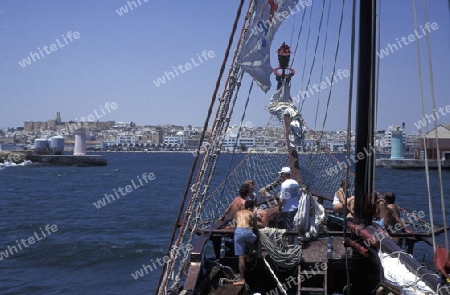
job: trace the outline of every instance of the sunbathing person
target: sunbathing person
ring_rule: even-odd
[[[351,214],[346,216],[349,217],[353,217],[353,211],[352,206],[354,206],[353,201],[354,203],[354,196],[352,196],[346,199],[346,191],[348,187],[346,179],[342,179],[339,188],[335,193],[332,204],[334,213],[342,214],[346,211]],[[345,206],[346,203],[347,209],[348,210],[344,210]]]
[[[407,229],[405,224],[400,217],[400,210],[397,204],[395,204],[395,194],[392,192],[386,192],[382,199],[377,200],[378,205],[377,207],[376,214],[380,220],[376,222],[379,226],[386,230],[390,233],[400,232],[402,231],[410,233],[411,231]]]

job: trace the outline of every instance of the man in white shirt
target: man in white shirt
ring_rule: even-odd
[[[280,195],[281,212],[283,219],[284,228],[287,230],[296,230],[293,222],[298,209],[299,200],[300,196],[300,191],[298,182],[291,178],[291,169],[288,167],[283,167],[279,173],[282,181]],[[293,243],[295,242],[295,237],[291,237],[290,241]]]

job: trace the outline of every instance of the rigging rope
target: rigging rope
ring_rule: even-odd
[[[212,111],[220,85],[220,82],[222,78],[229,55],[241,13],[245,0],[241,0],[238,9],[233,26],[232,32],[230,35],[228,45],[225,54],[216,83],[216,86],[213,93],[207,115],[199,142],[198,150],[199,152],[204,139],[208,125],[209,119],[212,113]],[[179,251],[175,253],[175,257],[171,256],[171,260],[165,265],[161,273],[159,281],[159,287],[158,294],[163,294],[165,293],[169,278],[173,270],[174,263],[180,253]],[[193,163],[191,170],[190,176],[185,190],[182,204],[181,204],[177,220],[173,230],[171,238],[170,245],[173,245],[174,240],[181,214],[188,194],[189,188],[189,184],[191,183],[196,166],[198,155],[197,154]],[[187,223],[184,223],[180,230],[180,234],[178,240],[177,238],[176,246],[180,245],[181,240],[180,240],[183,227],[186,228]],[[189,255],[188,250],[185,256]],[[168,252],[171,252],[170,247]],[[180,268],[184,270],[184,267]],[[179,274],[182,272],[180,270]]]
[[[325,4],[325,0],[323,2],[323,3],[320,20],[319,23],[319,28],[316,40],[313,58],[310,68],[309,73],[307,84],[305,89],[306,89],[307,92],[309,86],[310,86],[312,74],[314,67],[317,54],[318,44],[319,46],[320,34],[321,30],[323,21],[324,11]],[[305,100],[304,98],[303,101]]]
[[[441,160],[440,156],[441,156],[439,144],[439,137],[437,131],[437,123],[435,119],[434,122],[435,137],[437,154],[438,176],[439,180],[440,192],[441,207],[443,219],[443,224],[444,228],[447,228],[446,218],[446,213],[444,195],[443,186]],[[434,115],[437,111],[436,110],[435,95],[434,86],[433,69],[431,57],[430,38],[429,34],[426,34],[427,53],[429,74],[430,81],[431,97]],[[423,0],[424,10],[424,15],[425,23],[428,23],[428,16],[427,5],[426,0]],[[448,252],[449,249],[447,229],[444,233],[445,241],[445,248]]]
[[[374,130],[377,130],[378,122],[378,110],[379,100],[378,95],[379,91],[380,71],[380,58],[374,53],[374,57],[376,55],[375,66],[375,72],[376,78],[375,76],[374,95],[375,104],[374,115]],[[376,52],[380,52],[381,27],[381,20],[380,16],[381,14],[381,10],[382,0],[379,0],[379,3],[377,11],[377,15],[376,30],[377,38],[375,46],[376,50]],[[373,174],[375,180],[376,174],[376,165],[374,165]],[[375,154],[374,157],[376,158]],[[375,147],[374,150],[376,150]]]
[[[312,22],[313,9],[310,9],[310,18],[308,23],[309,27],[308,28],[308,33],[306,38],[305,47],[304,53],[305,53],[304,57],[304,61],[303,66],[301,78],[302,79],[301,83],[301,87],[303,87],[304,83],[306,66],[307,56],[309,44],[310,36],[311,32]],[[302,101],[302,104],[297,107],[300,113],[301,112],[303,104],[305,100],[304,98]]]
[[[304,19],[306,14],[306,9],[303,9],[303,12],[301,20],[300,29],[298,34],[297,37],[295,48],[292,54],[290,55],[292,56],[291,63],[290,67],[291,67],[292,69],[296,54],[296,53],[298,49],[299,42],[301,35],[301,34],[303,30]],[[295,26],[295,20],[293,23],[293,26]],[[289,44],[292,44],[292,39],[291,37],[291,43]]]
[[[335,51],[333,68],[332,73],[332,79],[334,79],[334,75],[336,70],[337,56],[339,52],[340,44],[340,39],[342,31],[342,27],[344,15],[344,4],[345,6],[344,0],[342,0],[341,12],[340,23],[338,31],[338,38],[337,45]],[[322,129],[320,133],[318,141],[319,145],[324,134],[324,130],[328,112],[329,105],[331,100],[331,95],[333,86],[332,82],[329,88],[327,103],[326,108],[326,109],[322,126]],[[311,175],[309,175],[308,182],[309,184],[309,180]],[[316,45],[316,49],[317,51],[317,47],[318,39]],[[312,66],[311,69],[310,74],[311,76],[312,70]],[[314,60],[315,60],[315,54],[314,56]],[[308,79],[308,83],[309,85],[309,81]],[[322,16],[323,18],[323,13]],[[322,22],[322,17],[321,20]],[[313,62],[314,65],[314,61]]]
[[[232,156],[229,162],[229,163],[226,175],[229,175],[231,167],[231,165],[233,162],[237,146],[238,141],[239,143],[243,123],[250,98],[250,95],[252,91],[254,82],[252,81],[249,90],[246,102],[242,116],[240,124],[233,148]],[[224,185],[220,196],[219,201],[222,201],[225,194],[225,189],[228,178],[228,177],[224,180]],[[214,221],[218,215],[219,207],[216,207],[216,212],[214,216]],[[243,77],[244,71],[241,71],[240,78],[239,82],[240,81],[241,81]],[[235,102],[237,99],[237,95],[239,91],[236,91],[236,94],[234,100]],[[230,113],[230,118],[232,114],[232,110]],[[211,223],[211,228],[213,225],[213,223]],[[210,198],[206,198],[207,201]],[[210,236],[212,232],[211,230],[210,234]]]
[[[271,260],[273,260],[277,267],[278,272],[280,269],[285,270],[290,269],[297,266],[300,263],[302,251],[302,245],[294,245],[286,244],[284,239],[285,229],[269,228],[268,227],[259,230],[259,233],[261,245],[265,247],[267,251],[270,255]]]
[[[281,290],[282,294],[287,295],[287,293],[286,291],[279,280],[270,266],[270,265],[267,261],[265,257],[264,256],[264,261],[266,265],[276,282],[279,289]]]
[[[429,174],[429,170],[427,150],[428,150],[426,137],[425,135],[423,139],[425,154],[424,152],[425,161],[426,179],[428,198],[430,219],[431,227],[434,228],[433,208],[431,196],[430,179]],[[423,89],[422,71],[421,67],[420,46],[418,40],[416,40],[416,49],[418,64],[417,62],[418,69],[419,91],[421,106],[421,112],[422,118],[425,118],[424,96]],[[416,1],[414,0],[412,1],[413,5],[414,26],[417,31],[418,29],[417,10],[416,5]],[[432,232],[433,250],[436,251],[436,240],[435,235],[433,230]],[[422,127],[423,134],[426,134],[425,126]]]
[[[326,26],[324,42],[324,47],[322,57],[322,63],[320,76],[319,81],[323,81],[323,78],[325,55],[327,47],[328,34],[329,22],[330,18],[331,2],[330,3],[328,7]],[[315,120],[315,127],[316,125],[318,116],[320,101],[320,96],[322,92],[320,91],[319,90],[318,96],[316,109]],[[324,4],[325,6],[325,2],[324,0]],[[320,30],[319,33],[320,35]]]
[[[351,129],[352,119],[350,114],[352,113],[353,97],[353,80],[354,58],[355,46],[356,24],[356,0],[353,0],[352,7],[351,42],[350,62],[349,91],[349,99],[347,113],[348,114],[347,127],[346,143],[347,147],[346,150],[346,156],[348,160],[350,158],[351,134]],[[350,274],[348,262],[348,256],[346,250],[345,259],[347,279],[347,286],[350,286],[351,283],[350,278]],[[348,223],[347,222],[347,199],[345,197],[344,210],[344,224]],[[350,174],[349,167],[346,167],[345,175],[346,183],[350,183],[349,178]],[[348,188],[343,188],[347,198],[349,196]],[[347,294],[350,294],[350,288],[347,289]],[[343,237],[345,240],[345,231],[343,231]]]
[[[337,44],[335,52],[333,68],[332,75],[333,79],[336,69],[337,57],[339,52],[342,29],[344,14],[344,7],[345,3],[344,0],[342,0],[342,4],[341,15],[338,33]],[[329,88],[329,93],[327,101],[327,105],[325,115],[322,126],[322,135],[324,130],[327,118],[328,110],[331,99],[331,94],[333,86],[333,84],[331,84]]]
[[[228,85],[228,91],[226,92],[226,96],[223,100],[218,112],[218,117],[216,117],[216,128],[214,128],[210,138],[211,145],[206,149],[198,179],[193,187],[193,193],[190,204],[186,211],[187,213],[182,227],[183,229],[182,234],[179,238],[180,243],[182,243],[185,236],[189,238],[187,242],[191,242],[196,234],[197,227],[201,224],[201,217],[205,200],[217,161],[221,145],[221,138],[224,133],[223,132],[228,128],[229,118],[226,118],[226,112],[230,109],[229,106],[232,95],[235,91],[236,87],[240,88],[243,72],[235,62],[234,67],[233,77],[238,77],[237,81],[233,78]],[[184,273],[185,268],[189,262],[189,253],[186,253],[184,258],[180,263],[180,268],[175,278],[171,289],[176,289],[180,287],[181,277]],[[237,96],[237,90],[232,104],[231,111],[232,113]],[[189,226],[183,226],[187,224]]]

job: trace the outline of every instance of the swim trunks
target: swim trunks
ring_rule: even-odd
[[[236,256],[246,255],[245,254],[245,248],[247,244],[250,244],[255,242],[257,238],[256,236],[251,229],[238,227],[235,229],[234,238],[234,251]]]

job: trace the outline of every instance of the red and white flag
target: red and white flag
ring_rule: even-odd
[[[271,88],[270,76],[273,70],[270,64],[270,53],[272,41],[277,30],[283,21],[300,10],[297,4],[298,0],[257,0],[252,17],[251,15],[249,36],[245,41],[239,57],[239,63],[244,70],[254,79],[265,93]],[[305,4],[305,0],[299,0],[304,9]]]

